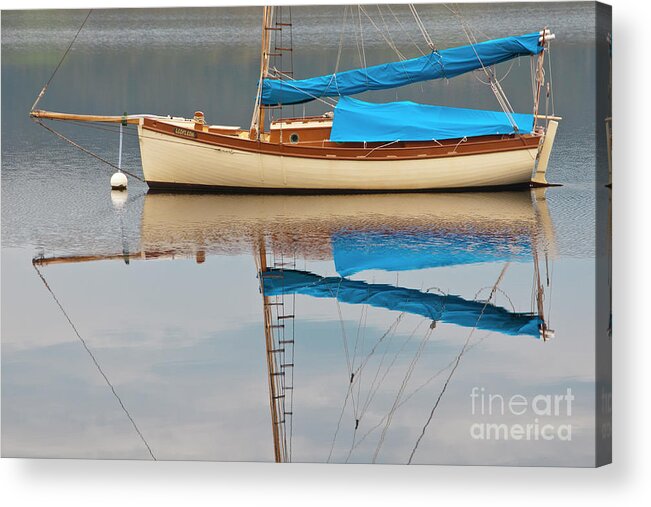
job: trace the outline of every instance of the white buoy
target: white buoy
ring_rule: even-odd
[[[127,189],[127,178],[125,174],[119,171],[112,175],[110,180],[111,190],[118,190],[122,191]]]

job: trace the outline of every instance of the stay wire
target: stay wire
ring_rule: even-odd
[[[31,111],[34,111],[38,103],[44,95],[49,85],[67,56],[77,38],[90,16],[94,9],[90,9],[84,20],[78,30],[62,57],[58,63],[50,77],[46,83],[41,90],[31,108]]]
[[[154,461],[157,460],[152,451],[150,446],[144,437],[138,426],[126,407],[107,376],[101,367],[99,363],[67,313],[36,264],[33,262],[33,266],[41,280],[70,325],[86,351],[88,353],[96,368],[103,378],[125,414],[131,423],[138,436],[145,446],[149,454]]]
[[[428,427],[432,420],[435,411],[438,407],[442,398],[445,393],[450,382],[454,374],[460,363],[462,357],[467,349],[474,332],[488,305],[495,294],[499,285],[503,278],[506,271],[510,264],[506,263],[502,269],[494,285],[491,293],[485,303],[478,317],[475,325],[470,332],[467,337],[441,390],[434,405],[431,410],[428,418],[422,429],[421,433],[418,438],[412,450],[407,464],[411,464],[414,456],[422,439],[424,436]]]

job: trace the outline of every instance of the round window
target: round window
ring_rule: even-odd
[[[290,136],[290,142],[293,144],[295,144],[299,142],[299,135],[296,133],[292,133]]]

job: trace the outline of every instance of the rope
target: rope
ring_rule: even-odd
[[[68,138],[62,134],[47,126],[40,120],[34,120],[44,128],[75,147],[87,154],[124,173],[144,183],[145,183],[145,180],[134,174],[125,170],[124,170],[89,150],[81,146]]]
[[[445,371],[452,367],[456,360],[451,360],[447,365],[440,369],[432,375],[424,382],[420,386],[416,388],[399,403],[396,408],[400,408],[435,379]],[[383,416],[377,424],[368,430],[356,444],[355,447],[357,447],[372,433],[383,424],[388,416],[388,415]],[[466,349],[466,353],[483,342],[486,337],[490,335],[490,331],[481,338],[475,342]]]
[[[364,154],[364,158],[367,157],[376,150],[379,149],[384,148],[395,143],[397,143],[401,141],[399,140],[395,140],[393,141],[392,141],[376,147],[372,149],[365,155]]]
[[[420,53],[423,57],[426,54],[415,41],[409,32],[410,31],[406,31],[403,25],[393,10],[390,5],[387,4],[386,6],[400,27],[402,31],[406,34],[409,39]],[[379,9],[379,4],[378,7]]]
[[[34,110],[41,99],[44,95],[49,85],[57,72],[71,49],[79,34],[83,28],[91,14],[93,10],[89,10],[89,11],[70,44],[57,65],[52,74],[46,83],[41,90],[31,108],[32,112]]]
[[[391,324],[386,332],[379,339],[365,359],[352,374],[350,374],[352,381],[349,382],[347,391],[339,417],[336,429],[332,440],[327,462],[330,462],[336,440],[348,400],[352,392],[356,379],[358,379],[357,373],[363,369],[379,344],[389,335],[395,330],[397,326],[404,316],[404,312],[399,314],[395,321]]]
[[[349,397],[352,389],[353,384],[349,382],[346,395],[344,401],[339,417],[338,421],[333,438],[331,444],[330,451],[327,459],[327,463],[329,463],[331,459],[334,447],[343,417],[347,403]]]
[[[380,451],[398,405],[406,387],[412,375],[416,365],[421,356],[425,346],[429,340],[433,332],[434,328],[430,326],[422,339],[416,352],[409,365],[393,404],[389,412],[385,426],[380,436],[380,438],[374,454],[372,462],[375,463]],[[419,328],[426,319],[419,323],[412,333],[412,337],[416,333]]]
[[[460,363],[461,359],[468,347],[470,341],[477,327],[476,327],[483,315],[489,303],[495,294],[499,285],[503,278],[506,271],[510,263],[506,263],[502,269],[494,285],[492,290],[481,311],[477,319],[475,326],[470,332],[464,343],[444,384],[440,392],[434,405],[431,410],[428,418],[412,450],[407,464],[411,464],[414,456],[421,441],[425,434],[427,429],[433,418],[434,413],[438,406],[454,374]]]
[[[328,102],[327,98],[323,98],[312,94],[296,86],[291,84],[291,82],[283,81],[288,85],[296,90],[309,96],[313,99],[321,102],[331,107],[335,107],[336,105],[335,101]],[[294,79],[293,78],[274,67],[273,72],[283,77],[286,77],[290,79],[290,81]]]
[[[474,36],[470,27],[458,11],[453,10],[448,6],[444,4],[445,7],[453,14],[457,17],[472,49],[483,70],[487,77],[492,90],[499,104],[516,133],[519,129],[512,115],[514,111],[505,94],[499,82],[495,79],[494,71],[490,70],[484,65],[475,48],[475,46],[478,42]]]
[[[421,19],[414,5],[409,3],[409,8],[413,15],[417,25],[423,35],[424,39],[428,46],[432,51],[436,51],[436,46],[435,46],[426,29],[424,24]]]
[[[46,288],[49,292],[70,325],[86,351],[89,355],[95,366],[103,378],[122,409],[131,423],[134,429],[145,446],[149,454],[154,461],[157,460],[152,451],[149,445],[132,417],[112,384],[102,369],[99,363],[67,313],[42,274],[34,262],[33,266]]]
[[[364,45],[364,38],[362,22],[361,17],[362,6],[358,4],[358,10],[359,32],[359,40],[361,43],[361,49],[360,60],[365,72],[367,85],[369,80],[368,78],[366,57]],[[358,45],[358,51],[359,53],[360,45],[358,41],[357,47]]]
[[[359,5],[360,10],[367,18],[389,46],[396,54],[400,60],[406,60],[405,56],[399,51],[394,43],[391,38],[390,34],[387,29],[388,38],[384,33],[377,25],[363,7],[364,6]]]
[[[337,88],[337,92],[339,92],[338,84],[336,76],[339,69],[343,46],[343,41],[345,30],[345,25],[347,17],[348,10],[348,6],[345,6],[342,20],[342,24],[339,43],[335,68],[330,81],[328,85],[328,89],[334,79],[335,87]]]

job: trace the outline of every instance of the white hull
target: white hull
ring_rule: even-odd
[[[205,144],[145,129],[139,126],[139,134],[143,172],[147,183],[170,186],[211,187],[284,191],[300,190],[315,191],[384,191],[471,188],[528,184],[532,179],[538,147],[506,151],[432,158],[410,159],[359,160],[286,156],[245,151]]]

